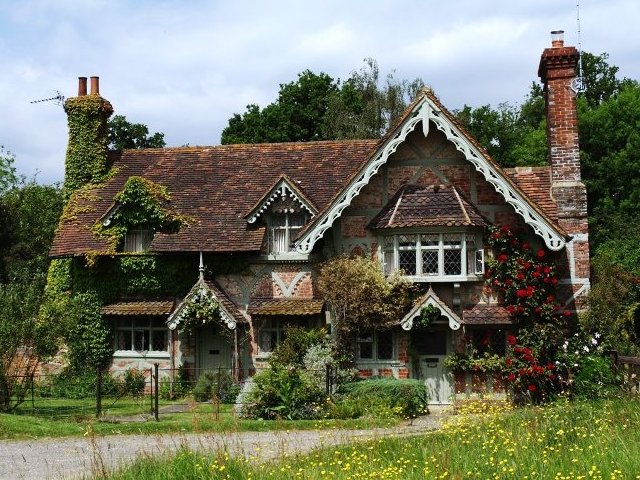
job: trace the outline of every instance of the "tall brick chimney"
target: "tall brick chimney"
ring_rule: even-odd
[[[586,190],[581,178],[576,102],[576,93],[572,88],[572,83],[576,76],[579,54],[576,47],[564,47],[563,31],[552,31],[552,46],[543,51],[539,66],[538,74],[544,85],[544,91],[547,125],[548,156],[551,170],[551,194],[556,202],[558,210],[558,223],[572,238],[567,244],[564,277],[560,282],[562,289],[561,293],[569,309],[580,310],[584,308],[585,295],[590,288],[590,280]]]
[[[111,104],[99,95],[98,77],[91,77],[91,93],[87,96],[87,77],[79,77],[78,90],[78,96],[70,98],[65,101],[64,107],[68,117],[69,137],[65,163],[64,196],[66,201],[74,191],[86,184],[100,182],[105,178],[109,168],[107,155],[108,151],[108,133],[107,122],[113,111]]]

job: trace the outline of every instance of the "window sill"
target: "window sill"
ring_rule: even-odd
[[[285,253],[272,253],[267,255],[263,255],[262,258],[269,261],[305,261],[309,260],[309,254],[303,254],[295,252],[287,252]]]
[[[170,358],[170,353],[166,351],[150,351],[142,352],[136,351],[116,350],[113,354],[113,358],[151,358],[166,359]]]
[[[465,275],[447,276],[429,276],[407,275],[402,276],[409,281],[418,283],[419,282],[427,282],[431,283],[436,282],[475,282],[484,280],[483,275],[471,275],[463,276]]]

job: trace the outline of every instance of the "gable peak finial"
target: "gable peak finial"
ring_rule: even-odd
[[[201,250],[199,253],[199,278],[202,282],[204,279],[204,273],[205,267],[204,269],[203,254]]]

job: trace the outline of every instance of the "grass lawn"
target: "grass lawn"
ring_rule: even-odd
[[[90,400],[54,400],[47,404],[47,408],[36,411],[38,415],[32,415],[30,409],[19,409],[16,413],[0,414],[0,439],[30,439],[48,437],[83,436],[89,429],[97,435],[126,434],[148,434],[178,432],[255,431],[338,428],[357,429],[390,426],[397,424],[399,420],[381,419],[332,420],[297,420],[287,421],[242,420],[233,416],[233,405],[194,404],[189,406],[189,411],[182,413],[161,413],[159,423],[152,419],[142,422],[115,422],[96,421],[95,416],[95,404]],[[141,408],[124,403],[118,408],[110,407],[106,402],[103,409],[104,415],[132,415],[144,412],[148,417],[150,408]],[[162,402],[161,406],[167,406],[168,402]]]
[[[409,438],[389,438],[320,450],[307,455],[297,455],[259,466],[245,460],[230,458],[223,452],[205,455],[184,450],[172,457],[159,459],[143,458],[130,467],[111,475],[110,479],[293,479],[514,479],[526,480],[605,479],[640,479],[640,401],[633,399],[567,403],[563,401],[549,406],[524,408],[512,411],[495,411],[470,405],[440,431]]]

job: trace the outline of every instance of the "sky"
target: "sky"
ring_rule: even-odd
[[[68,128],[63,107],[53,102],[30,103],[62,94],[65,98],[77,96],[78,76],[100,76],[100,94],[112,103],[116,114],[125,115],[130,122],[146,124],[151,132],[163,132],[168,146],[218,145],[221,133],[233,113],[242,113],[250,102],[263,107],[276,99],[280,84],[292,82],[305,69],[343,79],[363,67],[365,58],[376,59],[383,77],[392,71],[398,80],[422,78],[449,109],[507,102],[521,104],[536,78],[540,54],[551,44],[550,30],[565,30],[565,45],[573,45],[595,54],[609,53],[609,63],[620,68],[619,76],[640,79],[640,33],[640,2],[636,0],[580,0],[580,32],[578,36],[576,0],[386,0],[325,0],[318,2],[298,0],[230,0],[1,0],[0,11],[0,145],[14,154],[17,172],[44,184],[62,181]]]

